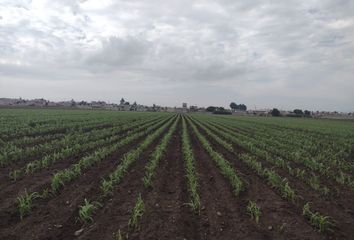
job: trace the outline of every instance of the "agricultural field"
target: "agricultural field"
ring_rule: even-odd
[[[274,118],[219,116],[202,114],[144,113],[103,111],[26,109],[0,109],[0,239],[166,239],[328,239],[353,239],[354,233],[354,122],[349,121],[288,118]]]

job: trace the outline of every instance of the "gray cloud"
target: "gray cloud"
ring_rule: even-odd
[[[243,102],[251,106],[292,108],[299,107],[313,109],[352,111],[354,106],[354,14],[354,2],[349,0],[334,1],[326,0],[294,1],[232,1],[228,0],[216,1],[137,1],[109,1],[78,0],[32,1],[9,0],[0,2],[0,95],[7,97],[44,97],[55,100],[77,98],[77,99],[118,101],[122,96],[148,104],[155,103],[174,106],[186,101],[201,105],[217,104],[227,106],[230,101]]]

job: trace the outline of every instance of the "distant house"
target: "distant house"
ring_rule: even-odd
[[[186,109],[179,107],[175,107],[174,110],[175,108],[175,112],[179,113],[186,112]]]
[[[175,108],[170,107],[166,107],[165,110],[167,112],[176,112],[176,108],[174,107]]]
[[[248,110],[247,113],[252,115],[261,116],[267,116],[271,115],[268,113],[272,110],[268,109],[262,109],[258,110]]]
[[[136,111],[140,112],[144,112],[147,111],[147,107],[143,105],[139,105],[139,103],[136,108]]]
[[[192,112],[197,112],[198,110],[198,106],[194,105],[192,105],[189,107],[189,111]]]
[[[91,105],[92,108],[103,108],[107,106],[106,102],[102,101],[92,101],[90,105]]]
[[[25,103],[22,103],[26,106],[30,106],[41,107],[46,106],[48,105],[48,101],[44,99],[35,99],[31,100],[25,101]]]
[[[0,106],[6,106],[15,105],[15,103],[20,101],[23,99],[16,99],[4,98],[0,98]]]

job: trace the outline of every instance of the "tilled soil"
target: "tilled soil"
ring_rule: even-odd
[[[246,207],[249,200],[256,201],[262,210],[262,215],[259,226],[252,222],[247,223],[250,225],[256,225],[263,235],[255,236],[243,236],[238,239],[320,239],[320,237],[312,228],[293,206],[283,199],[261,179],[243,164],[235,155],[226,159],[235,166],[236,171],[238,175],[246,184],[246,189],[238,197],[234,196],[230,197],[230,201],[239,208],[239,212],[243,215],[237,218],[244,220],[250,220],[250,216],[246,213]],[[207,192],[211,192],[212,197],[216,190],[214,189],[222,189],[224,195],[226,194],[225,189],[229,193],[231,193],[231,186],[227,184],[227,180],[223,179],[224,183],[224,187],[212,188]],[[196,140],[196,136],[192,137],[194,147],[193,149],[201,148],[200,143]],[[225,153],[227,151],[216,144],[213,144],[215,150],[221,153]],[[219,174],[219,177],[223,178],[217,169],[216,165],[212,165],[211,169]],[[252,229],[244,232],[247,234],[254,234],[256,230]],[[234,239],[232,237],[224,239]],[[200,151],[206,153],[203,149]],[[240,230],[244,231],[245,227]],[[217,239],[223,239],[225,238],[214,238]],[[210,158],[206,155],[206,159]],[[215,195],[213,200],[216,200]]]
[[[294,233],[294,229],[288,229],[294,227],[294,225],[299,225],[299,221],[303,221],[305,217],[301,216],[302,207],[306,202],[310,202],[313,209],[327,216],[327,215],[332,217],[331,221],[336,224],[330,227],[331,228],[326,237],[332,239],[350,239],[353,232],[354,224],[354,216],[352,210],[352,203],[354,199],[352,191],[345,192],[341,192],[342,198],[338,199],[329,198],[325,198],[313,190],[306,184],[296,179],[296,178],[280,168],[270,165],[267,161],[260,159],[263,166],[272,169],[276,169],[277,173],[286,178],[299,196],[297,202],[293,204],[289,203],[288,208],[293,210],[293,213],[297,215],[294,219],[294,221],[289,220],[290,222],[286,223],[285,219],[289,216],[289,212],[286,217],[281,217],[283,220],[283,224],[281,225],[282,231],[286,231],[292,234]],[[237,153],[244,152],[248,152],[238,145],[233,145],[236,150],[234,153],[231,153],[215,141],[206,135],[202,129],[199,129],[212,144],[215,150],[223,154],[224,157],[234,164],[236,169],[239,170],[243,180],[249,182],[247,189],[248,192],[255,184],[253,182],[257,179],[261,179],[258,177],[254,177],[255,173],[251,170],[237,157]],[[275,205],[275,199],[270,199],[269,204],[265,204],[264,210],[272,204]],[[264,183],[266,182],[261,180],[261,181],[255,185],[264,185],[262,189],[270,187]],[[261,194],[257,190],[255,197],[269,196],[269,194]],[[279,192],[273,190],[273,192],[279,196],[282,196]],[[286,239],[292,239],[288,235]],[[306,229],[304,225],[300,228]],[[315,239],[313,235],[310,239]],[[273,218],[271,222],[276,221]],[[313,232],[309,230],[308,233]]]
[[[78,206],[83,204],[85,198],[92,199],[101,194],[99,186],[102,177],[105,177],[117,167],[123,154],[136,147],[145,137],[143,137],[126,146],[121,148],[97,165],[87,170],[77,179],[72,182],[65,185],[58,195],[45,200],[38,200],[30,216],[26,217],[21,221],[18,215],[16,207],[16,198],[6,198],[6,195],[0,194],[0,198],[2,197],[5,199],[0,208],[0,215],[1,219],[0,228],[0,238],[19,239],[25,235],[27,239],[46,239],[50,236],[50,239],[64,239],[62,235],[73,235],[75,228],[78,228]],[[31,187],[27,192],[39,191],[49,184],[52,175],[45,171],[37,174],[43,174],[42,177],[32,178],[28,178],[28,181],[31,181]],[[23,191],[23,183],[13,185],[15,193]],[[141,156],[141,158],[148,158],[148,153],[156,146],[157,142],[155,141],[150,149]],[[72,228],[72,230],[66,230],[65,227]]]
[[[158,138],[132,165],[120,183],[114,187],[113,195],[103,198],[99,182],[117,167],[123,154],[136,147],[140,139],[114,153],[100,163],[89,169],[80,177],[67,185],[55,196],[41,200],[36,200],[32,212],[21,221],[16,209],[15,195],[0,188],[0,197],[3,201],[0,207],[0,239],[114,239],[119,230],[126,239],[206,239],[307,239],[350,239],[348,226],[352,226],[353,222],[343,222],[344,227],[341,233],[324,234],[317,232],[302,215],[299,207],[283,199],[279,193],[267,185],[264,179],[260,178],[237,157],[237,153],[231,153],[210,139],[214,149],[223,155],[232,165],[238,175],[246,184],[246,188],[239,196],[235,196],[228,181],[221,173],[214,161],[204,149],[191,128],[189,130],[193,152],[195,156],[201,207],[200,212],[193,212],[189,205],[189,195],[182,149],[182,127],[180,119],[178,126],[159,165],[151,188],[145,188],[142,180],[149,157],[162,138]],[[30,190],[37,190],[45,186],[54,171],[67,167],[67,163],[57,163],[55,167],[21,180],[21,184],[14,184],[13,191],[18,193],[25,185]],[[103,205],[93,213],[93,223],[82,224],[78,220],[78,211],[85,198],[91,201],[98,201]],[[128,224],[137,199],[140,194],[145,204],[145,210],[138,229],[131,229]],[[310,199],[316,206],[324,204],[323,209],[330,206],[316,194],[308,193],[308,187],[300,182],[296,182],[295,186],[304,198]],[[261,208],[262,214],[258,225],[245,210],[249,200],[255,201]],[[340,221],[350,221],[350,213],[344,213]],[[327,212],[344,210],[337,205]],[[294,179],[282,172],[294,184]],[[235,147],[240,152],[245,150]],[[334,203],[333,199],[328,203]]]

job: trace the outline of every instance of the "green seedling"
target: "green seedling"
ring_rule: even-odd
[[[22,220],[24,216],[29,214],[30,213],[32,208],[32,204],[33,200],[39,197],[38,193],[36,192],[34,192],[30,194],[27,193],[27,190],[25,190],[24,194],[23,194],[18,197],[17,198],[17,202],[20,215],[21,220]]]
[[[261,211],[260,207],[258,207],[256,203],[252,201],[249,201],[248,205],[247,206],[247,211],[250,215],[253,220],[254,218],[257,224],[259,223],[259,219],[261,215]]]
[[[139,221],[142,217],[145,210],[145,205],[142,199],[140,193],[136,203],[135,207],[134,207],[132,215],[129,221],[129,227],[131,227],[133,229],[137,229],[139,225]]]
[[[81,205],[79,211],[79,218],[80,222],[85,223],[92,222],[93,220],[92,216],[94,212],[97,208],[102,206],[101,204],[97,202],[94,202],[90,203],[86,198],[84,201],[84,205]]]

